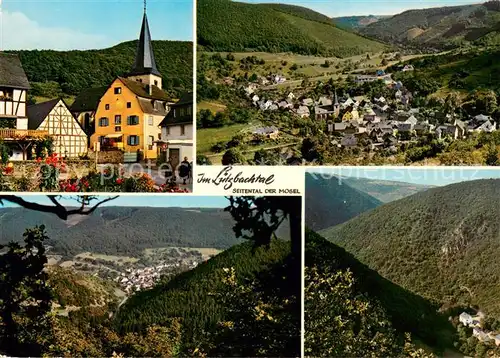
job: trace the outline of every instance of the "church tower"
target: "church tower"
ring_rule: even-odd
[[[335,89],[334,105],[333,104],[335,117],[338,117],[340,113],[340,104],[339,104],[336,90]]]
[[[144,3],[144,13],[142,25],[136,52],[136,59],[132,70],[127,77],[128,79],[140,82],[147,86],[151,90],[153,85],[161,89],[162,89],[162,77],[156,66],[153,50],[150,31],[146,11],[146,0]]]

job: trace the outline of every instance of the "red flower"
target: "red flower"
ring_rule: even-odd
[[[122,184],[124,180],[121,178],[117,178],[116,180],[116,184],[121,185]]]

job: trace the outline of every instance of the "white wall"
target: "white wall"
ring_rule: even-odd
[[[28,128],[28,118],[17,118],[16,123],[16,129],[21,130],[27,130]]]

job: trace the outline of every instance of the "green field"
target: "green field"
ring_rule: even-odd
[[[233,125],[219,128],[213,128],[197,129],[197,153],[208,155],[213,154],[211,151],[211,147],[217,143],[223,141],[227,142],[228,141],[237,134],[246,131],[244,130],[249,130],[252,126],[248,124],[237,124]]]

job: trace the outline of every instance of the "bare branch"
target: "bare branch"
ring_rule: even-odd
[[[81,206],[77,209],[73,209],[69,210],[60,203],[57,199],[58,196],[51,195],[47,195],[48,199],[55,205],[47,205],[34,202],[28,201],[19,196],[13,195],[0,195],[0,205],[3,201],[7,201],[23,207],[27,209],[54,214],[63,220],[67,220],[70,215],[89,215],[95,211],[100,206],[105,203],[118,198],[118,196],[110,197],[100,201],[96,205],[85,211],[85,206],[92,200],[81,200]]]

